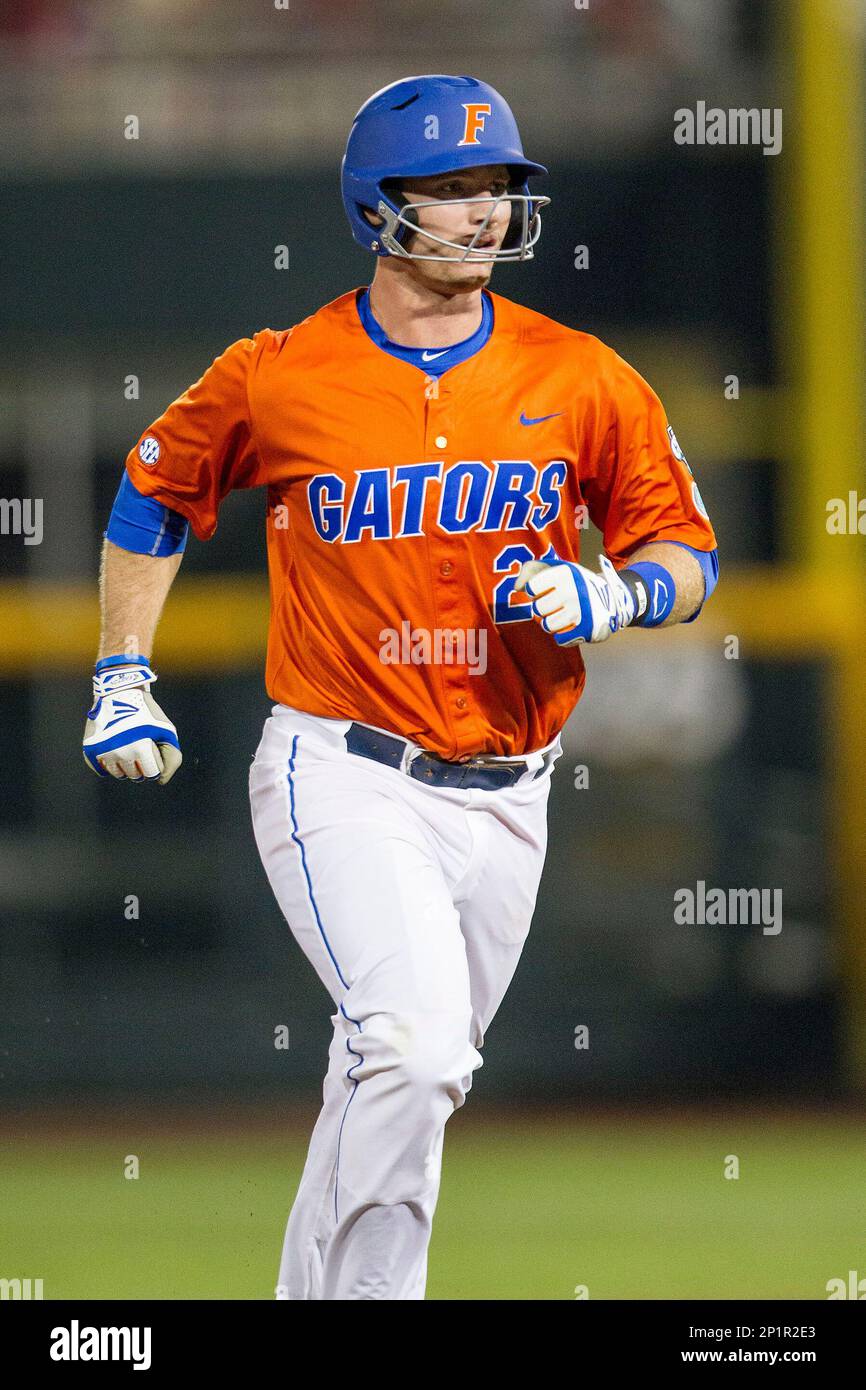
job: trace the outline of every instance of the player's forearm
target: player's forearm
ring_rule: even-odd
[[[166,556],[150,556],[127,551],[105,539],[103,546],[99,578],[101,617],[100,657],[122,653],[150,657],[156,628],[164,603],[182,559],[182,553]]]
[[[704,597],[704,577],[699,563],[689,551],[678,545],[664,542],[653,542],[642,547],[630,556],[628,562],[629,566],[639,561],[651,561],[660,565],[670,573],[676,589],[676,597],[671,613],[657,626],[670,626],[690,618],[700,606]]]

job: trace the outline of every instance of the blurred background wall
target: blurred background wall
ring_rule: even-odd
[[[263,493],[230,496],[211,543],[191,541],[156,640],[157,694],[182,734],[184,769],[166,790],[104,784],[86,771],[79,749],[97,638],[96,570],[101,539],[126,454],[141,432],[235,338],[292,324],[371,275],[372,261],[351,241],[339,194],[339,161],[354,112],[375,89],[412,72],[469,72],[493,83],[512,102],[529,156],[549,165],[551,204],[534,262],[496,269],[492,289],[608,341],[654,385],[697,476],[720,542],[721,585],[696,626],[639,635],[588,653],[588,691],[569,723],[550,804],[550,851],[535,921],[515,981],[486,1039],[483,1092],[507,1100],[614,1097],[848,1094],[865,1086],[866,747],[862,535],[827,531],[827,501],[863,493],[863,5],[852,0],[589,0],[500,0],[495,4],[293,0],[285,7],[234,0],[7,0],[0,17],[0,499],[43,499],[42,541],[0,534],[0,1085],[7,1101],[316,1095],[325,1067],[331,1004],[274,905],[253,844],[245,779],[269,704],[262,682],[267,610]],[[676,925],[673,894],[702,880],[710,887],[782,890],[784,927]],[[783,147],[677,145],[674,112],[698,104],[783,111]],[[277,1026],[288,1026],[290,1048],[274,1048]],[[590,1027],[589,1049],[574,1047],[579,1025]]]

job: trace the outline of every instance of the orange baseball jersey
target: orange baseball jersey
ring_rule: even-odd
[[[561,648],[531,615],[529,599],[513,587],[523,560],[578,560],[587,515],[601,531],[609,558],[620,567],[642,543],[666,539],[711,552],[717,543],[693,479],[656,395],[639,374],[603,342],[492,293],[493,329],[483,348],[436,379],[374,343],[360,320],[357,300],[364,288],[346,293],[290,329],[261,331],[232,345],[153,423],[126,459],[134,487],[186,517],[200,540],[213,536],[222,499],[234,488],[267,487],[267,536],[271,605],[265,686],[272,700],[317,715],[358,721],[397,733],[450,760],[481,753],[516,756],[550,743],[582,694],[586,674],[580,647]]]

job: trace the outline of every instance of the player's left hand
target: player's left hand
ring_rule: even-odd
[[[613,634],[631,623],[637,612],[636,600],[607,557],[602,554],[599,558],[600,575],[581,565],[565,561],[550,565],[537,560],[524,562],[514,588],[532,595],[532,614],[541,620],[541,627],[553,636],[558,645],[565,647],[584,642],[596,643],[606,640]]]
[[[143,657],[135,657],[123,664],[100,670],[100,662],[93,680],[94,702],[87,715],[83,751],[85,761],[99,776],[135,782],[152,781],[164,786],[181,764],[182,758],[176,728],[150,694],[150,685],[158,677]]]

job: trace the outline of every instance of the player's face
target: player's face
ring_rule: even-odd
[[[417,209],[414,214],[421,230],[408,240],[405,248],[412,253],[458,257],[459,252],[429,239],[422,234],[427,230],[442,238],[468,247],[494,206],[490,201],[474,203],[450,203],[446,200],[454,199],[499,197],[509,186],[508,169],[503,165],[488,165],[421,178],[407,179],[401,182],[401,190],[411,203],[433,201],[434,205]],[[481,287],[490,279],[494,262],[482,259],[478,253],[487,255],[501,247],[509,225],[512,204],[504,198],[495,207],[476,246],[463,261],[408,261],[415,275],[425,283],[467,291]]]

